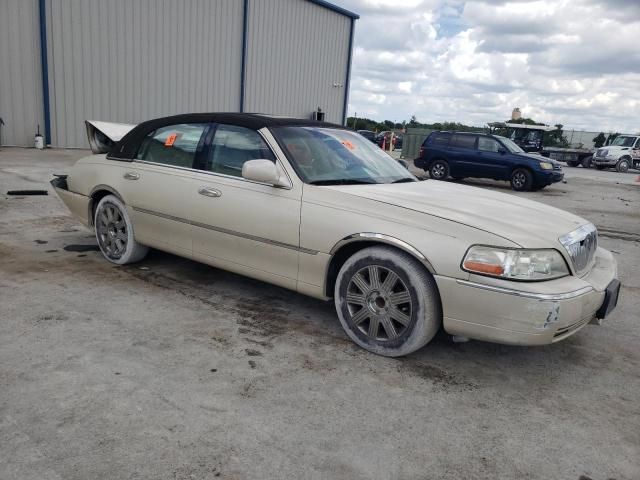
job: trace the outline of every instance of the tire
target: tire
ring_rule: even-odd
[[[618,162],[615,167],[618,172],[622,173],[626,173],[629,169],[630,165],[630,161],[626,158],[621,158]]]
[[[533,177],[530,171],[524,168],[516,168],[512,173],[510,182],[513,190],[518,191],[528,191],[532,189],[533,183]]]
[[[334,299],[337,313],[343,328],[349,337],[359,346],[369,351],[383,356],[396,357],[409,354],[421,348],[431,340],[442,324],[442,314],[439,294],[435,281],[429,272],[412,257],[408,254],[389,246],[374,246],[358,251],[344,263],[338,274],[334,291]]]
[[[133,226],[124,203],[114,195],[107,195],[101,199],[95,210],[94,217],[94,223],[97,242],[104,257],[113,264],[124,265],[142,260],[148,253],[148,247],[140,244],[135,240]]]
[[[567,165],[571,167],[576,167],[581,163],[578,161],[566,161]]]
[[[585,156],[582,160],[582,164],[583,168],[591,168],[592,164],[593,157],[591,156]]]
[[[431,164],[429,168],[429,174],[432,179],[439,180],[445,180],[449,175],[449,168],[448,164],[445,160],[439,159],[435,159]]]

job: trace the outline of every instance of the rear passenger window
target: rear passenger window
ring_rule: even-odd
[[[257,159],[266,159],[275,162],[275,157],[260,135],[255,131],[247,128],[231,125],[219,125],[216,130],[210,151],[209,157],[206,162],[205,169],[212,172],[228,175],[241,177],[243,164],[247,161]]]
[[[144,138],[136,155],[136,159],[173,166],[188,168],[192,168],[196,154],[202,146],[201,141],[204,132],[207,128],[208,124],[179,124],[159,128],[152,132]]]
[[[428,138],[428,143],[433,146],[444,146],[448,144],[451,136],[449,133],[432,133]]]
[[[452,147],[470,149],[474,149],[475,147],[476,135],[453,135],[450,145]]]
[[[478,139],[478,150],[497,153],[500,148],[500,144],[495,140],[491,138],[479,136]]]

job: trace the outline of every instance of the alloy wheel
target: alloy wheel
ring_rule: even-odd
[[[111,203],[105,203],[96,217],[96,225],[98,241],[103,252],[111,259],[118,259],[126,252],[128,239],[127,228],[125,220],[119,208]]]
[[[350,279],[347,289],[346,301],[350,322],[364,335],[370,340],[382,343],[396,340],[401,336],[411,327],[412,315],[414,309],[411,295],[408,288],[399,276],[390,269],[376,265],[370,265],[361,269]]]

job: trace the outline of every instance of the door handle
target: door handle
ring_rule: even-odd
[[[216,198],[221,196],[222,192],[214,188],[208,187],[201,187],[198,189],[198,193],[205,196],[212,197]]]
[[[125,179],[130,180],[137,180],[141,177],[140,176],[138,173],[134,172],[126,172],[123,176]]]

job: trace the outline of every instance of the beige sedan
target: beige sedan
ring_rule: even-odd
[[[446,182],[420,181],[385,153],[358,134],[337,125],[248,114],[188,114],[149,121],[136,126],[87,121],[87,129],[94,154],[78,161],[71,171],[51,181],[61,199],[84,224],[95,229],[97,241],[106,259],[119,265],[139,261],[153,247],[326,300],[333,298],[342,327],[352,340],[369,351],[388,356],[406,355],[427,344],[441,327],[451,335],[510,344],[529,345],[548,344],[565,338],[589,323],[604,318],[616,305],[620,285],[613,256],[598,246],[597,230],[590,222],[569,213],[514,196]]]

